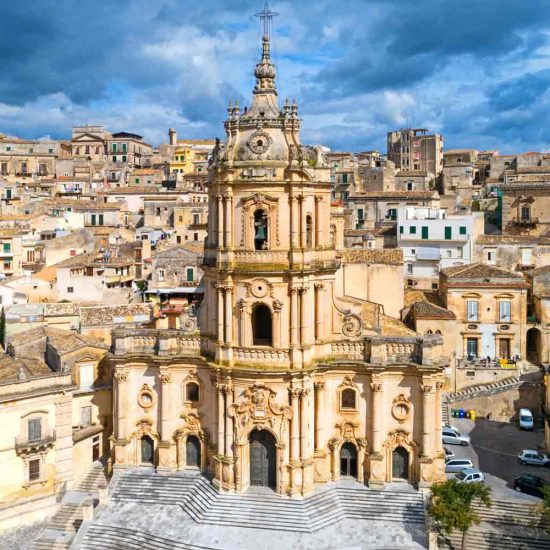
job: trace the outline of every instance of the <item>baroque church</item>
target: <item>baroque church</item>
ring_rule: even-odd
[[[300,143],[300,120],[296,101],[279,104],[275,68],[270,55],[269,31],[263,35],[261,59],[254,69],[256,82],[250,107],[229,104],[225,142],[216,145],[210,169],[208,232],[204,256],[204,298],[196,315],[189,315],[182,330],[118,330],[113,333],[114,418],[112,451],[114,469],[153,465],[159,473],[198,469],[210,475],[214,486],[224,492],[244,492],[251,486],[265,486],[288,497],[309,495],[318,485],[349,476],[374,487],[399,480],[423,487],[444,479],[444,458],[441,435],[442,341],[439,335],[418,336],[410,331],[393,330],[400,322],[389,323],[380,305],[342,293],[342,209],[331,203],[330,169],[320,148],[306,147]],[[346,288],[367,284],[367,280],[346,280]]]

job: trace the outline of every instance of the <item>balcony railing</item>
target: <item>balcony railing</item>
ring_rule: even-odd
[[[46,448],[55,444],[56,437],[55,430],[51,430],[41,434],[40,438],[30,440],[28,435],[16,437],[15,440],[15,448],[16,452],[19,452],[37,449],[42,449]]]
[[[521,226],[526,227],[535,226],[539,224],[539,220],[538,218],[528,217],[530,218],[526,218],[514,219],[508,222],[509,227],[510,226]]]

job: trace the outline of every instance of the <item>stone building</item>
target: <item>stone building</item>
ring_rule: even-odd
[[[272,487],[279,494],[297,496],[309,494],[319,484],[350,475],[375,487],[399,478],[424,487],[444,478],[444,459],[441,436],[442,338],[436,334],[420,338],[396,319],[384,315],[380,305],[353,297],[355,292],[338,297],[337,273],[341,265],[336,253],[344,239],[330,223],[343,224],[343,212],[331,210],[330,167],[319,151],[301,146],[297,103],[278,105],[269,37],[264,35],[251,106],[243,110],[230,104],[226,123],[227,143],[216,146],[210,171],[208,231],[204,259],[204,299],[197,319],[188,319],[181,330],[120,330],[113,333],[114,417],[113,458],[116,469],[152,463],[160,472],[196,468],[212,472],[214,485],[223,491],[244,491],[251,485]]]
[[[407,128],[396,131],[388,132],[387,137],[387,155],[388,159],[394,162],[397,170],[414,171],[424,171],[429,172],[437,176],[441,173],[443,166],[443,136],[437,133],[429,134],[427,129],[417,128]]]

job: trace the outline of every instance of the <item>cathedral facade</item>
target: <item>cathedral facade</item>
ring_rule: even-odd
[[[114,418],[113,453],[115,469],[151,464],[161,471],[196,469],[211,473],[214,485],[222,491],[244,491],[254,485],[270,487],[283,496],[302,496],[311,493],[317,485],[348,475],[376,487],[398,479],[422,486],[444,479],[444,459],[441,435],[442,341],[439,335],[420,337],[389,322],[380,305],[341,294],[341,214],[331,202],[330,168],[319,149],[302,146],[297,103],[287,101],[280,107],[275,83],[276,71],[271,59],[269,36],[262,39],[262,57],[255,69],[256,84],[250,108],[229,104],[225,142],[216,146],[210,171],[208,231],[204,257],[204,299],[198,312],[184,320],[182,330],[115,331],[113,336]],[[346,281],[346,287],[364,285],[365,281]]]

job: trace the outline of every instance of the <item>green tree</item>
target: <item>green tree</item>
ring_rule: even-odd
[[[466,550],[468,529],[480,523],[480,518],[472,505],[475,500],[488,507],[493,505],[490,497],[491,489],[482,483],[461,483],[455,479],[451,479],[439,484],[435,484],[432,488],[432,502],[428,511],[442,531],[449,535],[456,529],[462,533],[462,550]]]
[[[540,512],[543,522],[545,530],[550,534],[550,485],[548,485],[543,487],[543,499],[542,503],[538,507],[538,511]]]

